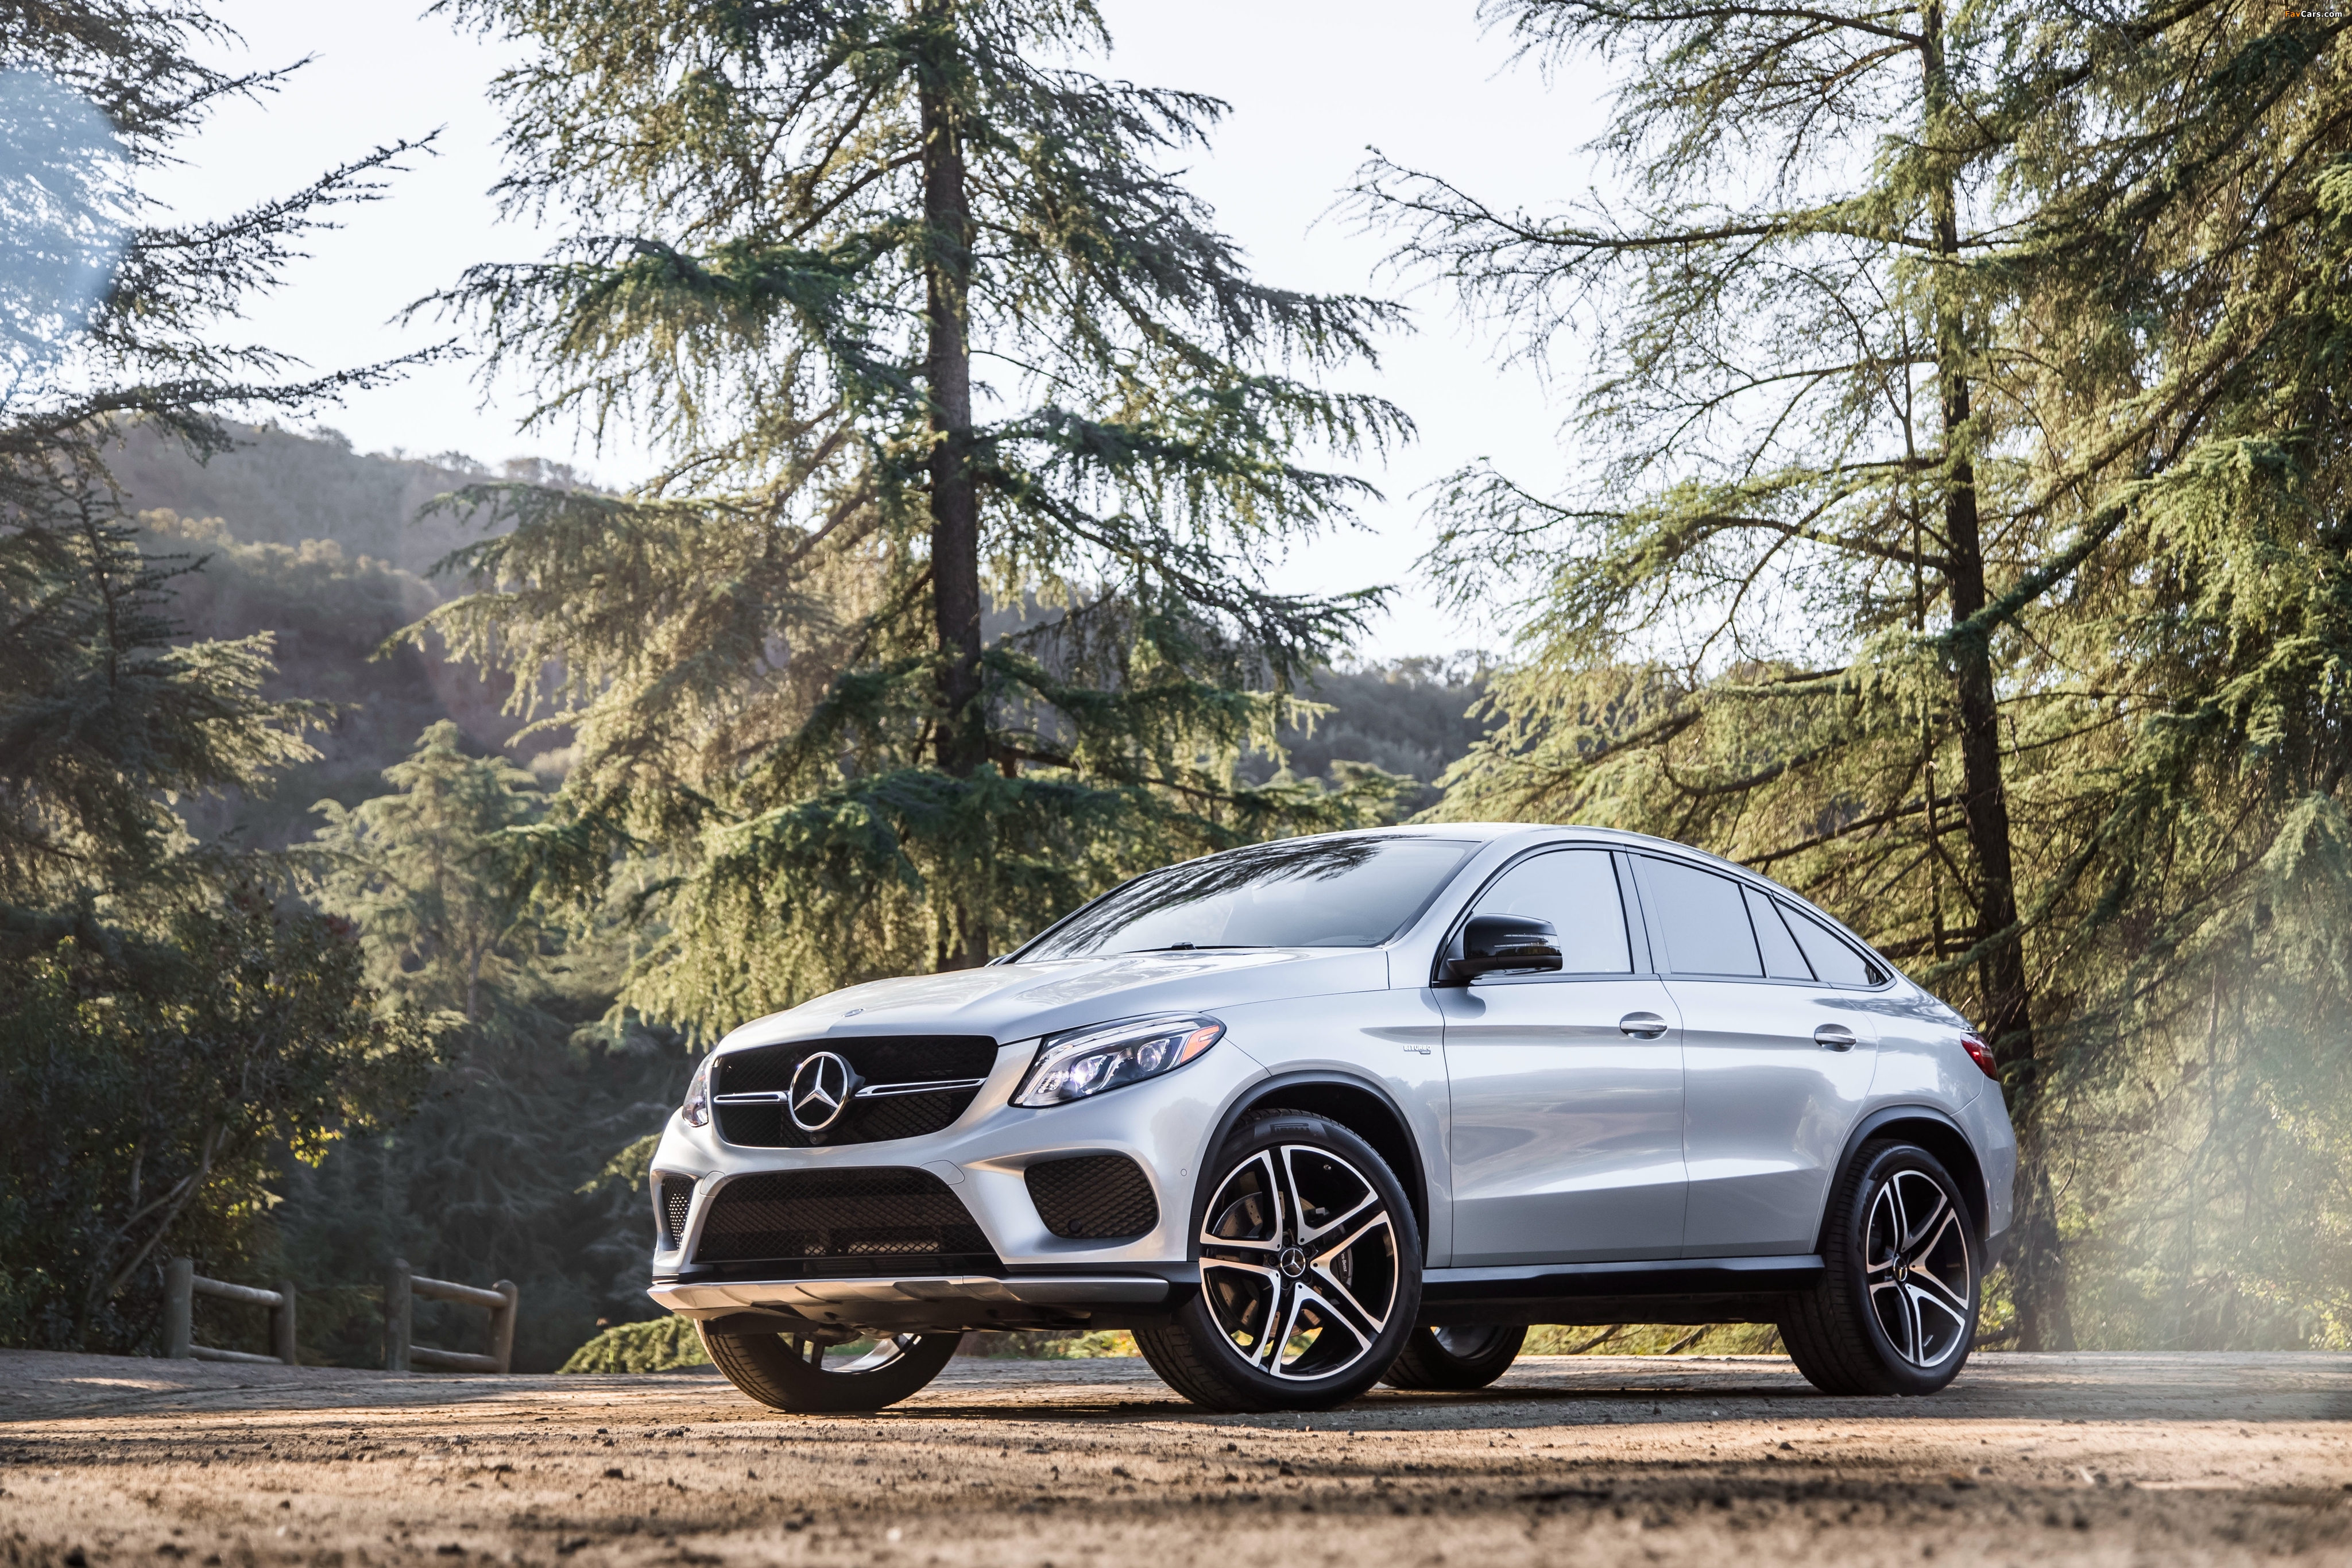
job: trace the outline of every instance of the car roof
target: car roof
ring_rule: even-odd
[[[1754,878],[1765,874],[1714,852],[1675,841],[1627,830],[1577,823],[1437,821],[1409,823],[1388,827],[1339,831],[1307,837],[1415,836],[1445,839],[1469,839],[1490,843],[1523,837],[1532,843],[1549,838],[1573,837],[1612,843],[1622,848],[1657,851],[1709,862]]]

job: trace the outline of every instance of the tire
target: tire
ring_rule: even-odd
[[[779,1409],[803,1414],[869,1413],[905,1399],[926,1386],[954,1355],[960,1333],[904,1334],[880,1340],[864,1355],[831,1370],[823,1366],[825,1345],[773,1333],[715,1333],[709,1322],[698,1322],[698,1332],[713,1363],[735,1387],[754,1399]]]
[[[1235,1130],[1208,1166],[1193,1202],[1193,1231],[1202,1282],[1167,1324],[1136,1331],[1138,1346],[1155,1372],[1185,1398],[1208,1409],[1236,1412],[1329,1408],[1361,1395],[1391,1366],[1415,1326],[1420,1297],[1422,1241],[1407,1197],[1393,1173],[1362,1138],[1336,1123],[1303,1112],[1274,1111],[1255,1114]]]
[[[1779,1328],[1791,1357],[1808,1380],[1825,1393],[1851,1396],[1922,1396],[1946,1386],[1967,1363],[1980,1305],[1981,1245],[1957,1182],[1931,1154],[1909,1143],[1888,1140],[1865,1144],[1834,1190],[1823,1241],[1824,1283],[1793,1300]]]
[[[1528,1332],[1523,1325],[1480,1325],[1465,1327],[1419,1328],[1407,1337],[1404,1348],[1384,1375],[1381,1381],[1400,1389],[1432,1391],[1470,1391],[1488,1386],[1507,1371],[1519,1354]]]

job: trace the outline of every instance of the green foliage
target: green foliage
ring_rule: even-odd
[[[273,1169],[281,1156],[314,1166],[338,1139],[397,1118],[415,1101],[436,1053],[432,1034],[413,1009],[377,1015],[349,925],[314,914],[281,912],[260,888],[236,886],[220,907],[193,903],[164,924],[157,940],[94,952],[68,939],[0,968],[0,1095],[10,1108],[0,1218],[0,1344],[128,1353],[149,1345],[161,1311],[156,1266],[166,1249],[194,1257],[205,1272],[232,1274],[262,1249]]]
[[[454,1011],[467,1024],[485,1024],[492,997],[527,1003],[518,982],[537,965],[543,939],[530,896],[495,860],[505,831],[538,817],[540,800],[529,775],[502,758],[467,757],[456,724],[443,719],[426,728],[411,756],[383,773],[393,790],[349,810],[330,800],[315,808],[326,819],[316,841],[334,858],[320,892],[324,904],[360,923],[378,983],[430,1009]]]
[[[616,1325],[604,1330],[579,1347],[558,1370],[562,1373],[635,1374],[706,1367],[711,1364],[690,1320],[667,1315],[653,1321]]]
[[[1081,68],[1106,42],[1090,9],[1037,3],[786,5],[752,13],[629,0],[615,13],[530,0],[468,0],[452,9],[517,44],[522,61],[500,79],[514,206],[578,214],[583,234],[542,265],[477,268],[442,302],[483,322],[492,366],[535,376],[544,418],[636,419],[671,444],[665,472],[623,497],[521,485],[474,486],[455,499],[513,527],[453,559],[476,589],[416,628],[528,682],[560,668],[552,721],[576,727],[579,755],[555,820],[520,837],[548,884],[593,901],[616,862],[657,863],[649,901],[667,929],[625,988],[631,1003],[708,1030],[866,976],[978,962],[1117,876],[1231,842],[1376,817],[1396,785],[1368,773],[1337,789],[1235,779],[1244,751],[1276,751],[1297,680],[1354,630],[1377,594],[1306,599],[1266,587],[1267,564],[1288,544],[1348,521],[1361,482],[1300,462],[1308,447],[1347,453],[1405,431],[1394,408],[1305,379],[1366,352],[1388,307],[1260,286],[1161,163],[1195,141],[1223,107],[1201,97],[1105,81]],[[1043,607],[1036,623],[984,643],[982,596]]]
[[[2021,1343],[2257,1343],[2341,1319],[2341,1288],[2290,1260],[2340,1258],[2337,1190],[2314,1174],[2341,1120],[2335,1034],[2284,1051],[2295,1020],[2341,1017],[2347,977],[2318,956],[2345,885],[2318,869],[2294,900],[2258,893],[2283,853],[2343,802],[2343,676],[2352,650],[2343,284],[2352,123],[2332,32],[2305,17],[2220,4],[2056,13],[2034,5],[1784,9],[1504,0],[1489,12],[1548,60],[1591,49],[1631,65],[1605,148],[1641,194],[1629,210],[1503,214],[1441,179],[1375,162],[1359,191],[1367,213],[1402,225],[1404,257],[1447,275],[1536,357],[1585,321],[1599,367],[1579,412],[1581,444],[1602,458],[1580,493],[1550,498],[1479,468],[1440,488],[1435,567],[1460,601],[1523,595],[1521,658],[1493,680],[1497,727],[1449,778],[1443,814],[1596,821],[1688,839],[1767,870],[1824,903],[1978,1019],[1996,1043],[2026,1155],[2008,1291]],[[2147,1276],[2158,1234],[2169,1234],[2163,1291]],[[2233,947],[2258,907],[2276,929]]]
[[[276,1222],[286,1263],[306,1281],[370,1281],[397,1255],[427,1274],[482,1283],[511,1277],[524,1293],[514,1360],[521,1370],[551,1370],[603,1320],[645,1315],[642,1272],[651,1228],[641,1161],[634,1178],[612,1181],[610,1154],[659,1122],[681,1088],[688,1064],[673,1040],[607,1013],[626,940],[604,922],[552,920],[499,860],[509,829],[535,819],[542,800],[525,774],[502,759],[467,755],[452,723],[429,726],[410,756],[384,771],[389,790],[349,810],[321,805],[320,902],[354,922],[371,977],[411,1008],[436,1012],[451,1029],[452,1058],[427,1087],[415,1117],[375,1136],[348,1140],[314,1169],[289,1169]],[[380,1322],[370,1301],[355,1298],[306,1320],[305,1333],[320,1360],[380,1364]],[[479,1335],[479,1313],[420,1302],[418,1341],[462,1349]]]
[[[105,112],[114,145],[81,147],[70,181],[48,194],[80,204],[68,233],[10,232],[19,256],[119,228],[125,246],[93,310],[12,298],[7,399],[0,413],[0,1009],[10,1023],[0,1054],[9,1123],[0,1212],[0,1343],[127,1351],[151,1342],[163,1256],[184,1250],[215,1273],[240,1271],[265,1249],[266,1175],[275,1145],[298,1162],[407,1103],[434,1044],[414,1013],[373,1014],[356,947],[337,926],[273,904],[274,867],[194,842],[183,808],[194,797],[261,793],[274,770],[311,756],[300,732],[327,716],[318,705],[264,695],[273,672],[268,636],[185,639],[170,598],[189,563],[146,556],[104,460],[107,447],[131,424],[203,455],[225,445],[224,408],[294,408],[383,378],[389,366],[289,382],[282,357],[218,331],[340,204],[369,198],[406,146],[383,149],[297,192],[215,222],[154,225],[131,173],[164,161],[214,104],[261,84],[214,71],[195,57],[232,36],[197,5],[160,4],[64,5],[10,18],[11,62],[38,66]]]

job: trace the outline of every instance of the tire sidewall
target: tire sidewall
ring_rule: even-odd
[[[1892,1393],[1927,1396],[1948,1385],[1969,1360],[1982,1303],[1983,1245],[1966,1198],[1946,1167],[1926,1150],[1910,1144],[1894,1144],[1869,1154],[1853,1188],[1853,1197],[1830,1243],[1836,1252],[1830,1262],[1843,1272],[1855,1319],[1854,1331],[1867,1345]],[[1921,1369],[1907,1361],[1888,1336],[1870,1300],[1866,1265],[1866,1240],[1870,1212],[1884,1184],[1904,1170],[1922,1173],[1937,1183],[1962,1217],[1968,1249],[1969,1306],[1968,1331],[1957,1350],[1932,1368]]]
[[[1387,1322],[1367,1354],[1343,1370],[1318,1379],[1276,1378],[1261,1372],[1238,1354],[1217,1322],[1204,1287],[1196,1288],[1174,1315],[1187,1335],[1215,1361],[1216,1372],[1264,1408],[1320,1407],[1345,1402],[1378,1383],[1417,1327],[1422,1281],[1423,1246],[1417,1221],[1399,1179],[1370,1145],[1345,1126],[1308,1113],[1276,1113],[1248,1117],[1230,1134],[1194,1186],[1187,1254],[1197,1269],[1207,1206],[1238,1166],[1260,1152],[1286,1145],[1320,1145],[1348,1163],[1375,1186],[1388,1208],[1396,1250],[1396,1296]]]

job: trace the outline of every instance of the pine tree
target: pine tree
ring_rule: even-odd
[[[2010,1276],[2028,1346],[2073,1343],[2063,1231],[2085,1211],[2069,1107],[2135,1070],[2119,1017],[2174,991],[2172,933],[2221,915],[2306,799],[2336,804],[2345,751],[2332,686],[2347,649],[2339,421],[2312,292],[2329,253],[2322,195],[2345,151],[2347,100],[2326,24],[2221,3],[2095,12],[1919,0],[1893,8],[1499,0],[1487,12],[1538,57],[1623,62],[1619,111],[1603,143],[1632,196],[1549,216],[1496,210],[1445,179],[1375,161],[1358,187],[1363,213],[1402,233],[1401,261],[1442,273],[1538,358],[1582,322],[1598,366],[1576,421],[1597,460],[1580,493],[1554,500],[1483,467],[1441,487],[1436,564],[1461,601],[1526,591],[1522,661],[1495,682],[1503,725],[1453,778],[1446,811],[1609,821],[1702,842],[1791,881],[1953,996],[1995,1042],[2026,1155]],[[2286,552],[2292,586],[2247,575]]]
[[[70,0],[0,9],[5,172],[0,172],[0,1102],[10,1109],[0,1192],[0,1343],[129,1352],[158,1336],[163,1259],[184,1249],[215,1270],[251,1261],[262,1246],[263,1186],[280,1151],[312,1159],[340,1133],[398,1114],[435,1051],[430,1031],[411,1013],[376,1015],[348,928],[277,902],[285,879],[233,846],[194,844],[180,806],[191,795],[263,789],[276,768],[303,756],[317,705],[265,698],[268,639],[183,640],[170,612],[172,583],[197,562],[146,556],[106,466],[107,447],[137,422],[204,455],[224,448],[228,411],[301,408],[394,372],[390,366],[307,378],[266,347],[221,342],[214,330],[346,202],[368,199],[406,147],[383,148],[292,194],[217,222],[157,224],[136,183],[225,97],[267,89],[270,78],[219,74],[194,57],[227,32],[205,8],[173,0]]]
[[[554,882],[591,891],[620,854],[663,858],[668,944],[628,994],[666,1016],[719,1026],[856,977],[979,963],[1109,880],[1166,859],[1268,834],[1358,821],[1390,788],[1237,787],[1232,763],[1246,745],[1271,747],[1298,676],[1355,631],[1379,594],[1298,597],[1266,585],[1282,550],[1346,521],[1362,483],[1300,460],[1404,434],[1404,417],[1381,399],[1321,390],[1308,376],[1370,352],[1389,307],[1261,286],[1163,163],[1197,141],[1223,107],[1202,97],[1104,80],[1078,65],[1108,43],[1091,6],[1045,0],[798,0],[752,10],[649,1],[459,0],[451,9],[529,51],[501,80],[512,209],[577,215],[583,231],[548,263],[477,268],[439,302],[484,324],[490,367],[536,377],[541,418],[635,422],[667,443],[664,470],[626,497],[496,486],[459,497],[514,524],[456,560],[478,587],[419,628],[518,674],[526,700],[550,667],[580,745],[561,821],[535,839]],[[1027,622],[991,634],[989,601]]]
[[[500,833],[537,819],[541,799],[528,773],[503,758],[467,757],[456,724],[443,719],[425,729],[410,757],[384,772],[393,790],[350,809],[327,800],[314,808],[325,820],[316,841],[334,858],[320,891],[323,905],[359,923],[376,985],[433,1010],[455,1012],[467,1026],[484,1026],[499,1002],[528,1006],[544,941],[531,900],[498,862]]]

